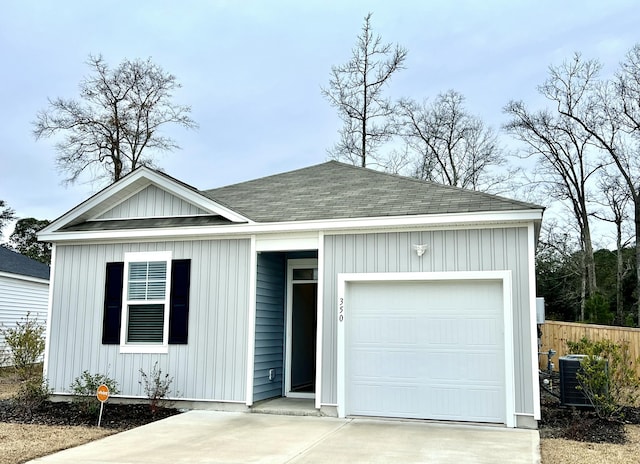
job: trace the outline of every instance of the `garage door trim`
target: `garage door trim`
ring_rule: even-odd
[[[510,270],[498,271],[440,272],[356,273],[338,273],[337,342],[337,409],[339,417],[344,418],[346,414],[346,332],[345,327],[349,320],[349,302],[346,296],[346,290],[349,283],[354,282],[381,282],[458,281],[481,280],[499,281],[502,283],[503,301],[505,383],[505,426],[510,427],[516,427],[515,405],[514,356],[512,300],[512,274]]]

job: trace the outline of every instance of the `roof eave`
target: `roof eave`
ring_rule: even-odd
[[[51,242],[86,241],[132,240],[178,238],[188,238],[208,236],[249,236],[254,234],[316,231],[335,232],[354,230],[373,231],[385,229],[427,227],[439,228],[483,226],[491,224],[500,225],[531,223],[538,224],[542,221],[543,208],[523,210],[468,213],[454,213],[430,215],[396,216],[323,220],[253,223],[208,226],[146,229],[79,232],[66,232],[62,231],[42,233],[38,239]]]

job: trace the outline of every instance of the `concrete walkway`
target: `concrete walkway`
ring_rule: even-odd
[[[286,416],[210,411],[191,411],[32,461],[31,463],[120,464],[230,463],[412,463],[459,464],[486,463],[539,464],[539,436],[538,431],[474,426],[448,425],[411,421],[360,419],[341,419],[322,417]]]

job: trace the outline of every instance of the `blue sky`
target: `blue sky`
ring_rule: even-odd
[[[589,58],[599,58],[605,65],[605,73],[612,72],[630,48],[639,41],[640,7],[635,0],[531,1],[257,1],[130,1],[92,2],[69,0],[4,0],[0,17],[0,195],[21,217],[56,218],[95,192],[96,185],[61,186],[62,177],[55,171],[53,140],[34,141],[31,131],[36,112],[46,107],[47,97],[76,97],[79,80],[89,71],[84,63],[89,54],[101,54],[114,66],[123,59],[150,58],[177,77],[183,87],[175,96],[175,102],[192,105],[192,117],[201,125],[197,131],[177,130],[170,132],[182,149],[159,157],[159,163],[169,174],[202,190],[324,162],[327,150],[336,140],[340,122],[335,111],[321,95],[320,88],[327,85],[331,66],[347,61],[366,12],[373,12],[372,26],[385,42],[396,42],[409,50],[405,69],[396,75],[387,90],[392,97],[431,98],[451,88],[467,96],[467,108],[498,130],[506,119],[501,110],[510,99],[521,99],[534,107],[546,104],[535,90],[544,81],[549,64],[558,64],[578,50]]]

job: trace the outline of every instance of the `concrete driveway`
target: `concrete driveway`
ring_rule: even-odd
[[[539,463],[539,436],[538,431],[461,425],[446,425],[413,421],[286,416],[244,413],[204,411],[192,411],[32,461],[32,463],[121,464],[230,463],[421,463],[453,464],[490,463],[530,464]]]

